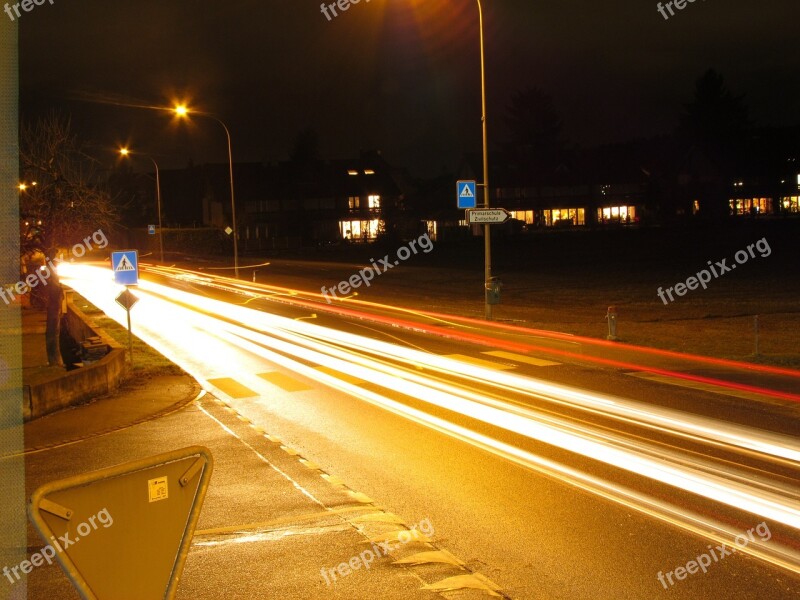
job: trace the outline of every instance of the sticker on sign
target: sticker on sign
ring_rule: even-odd
[[[511,216],[509,212],[503,208],[492,208],[488,209],[467,209],[467,219],[469,224],[501,224],[508,220]]]

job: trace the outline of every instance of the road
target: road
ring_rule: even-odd
[[[735,598],[780,599],[800,596],[800,446],[796,439],[800,382],[794,371],[744,367],[724,361],[708,361],[553,334],[346,299],[327,303],[320,295],[288,287],[245,282],[180,269],[149,266],[135,293],[140,299],[132,312],[135,333],[183,368],[243,416],[384,506],[414,522],[429,518],[439,544],[488,577],[512,598],[658,598],[667,593],[677,598]],[[63,281],[122,324],[126,315],[113,301],[121,289],[110,281],[108,266],[70,265],[59,267]]]

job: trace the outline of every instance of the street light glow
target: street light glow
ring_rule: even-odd
[[[194,114],[212,119],[222,126],[226,134],[228,155],[230,188],[231,216],[231,228],[233,232],[234,273],[237,280],[239,275],[238,246],[238,231],[236,221],[235,194],[234,193],[234,174],[231,137],[230,132],[226,124],[221,119],[210,113],[197,111]],[[174,106],[172,110],[178,118],[188,118],[189,110],[186,104],[180,103]]]
[[[159,168],[156,161],[152,156],[146,155],[147,157],[152,163],[155,169],[157,209],[158,229],[159,251],[160,262],[164,262],[163,236],[162,227],[161,195],[160,176]],[[124,158],[128,158],[131,156],[131,152],[129,148],[124,146],[119,148],[118,153]]]

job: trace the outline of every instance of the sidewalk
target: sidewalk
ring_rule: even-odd
[[[26,495],[48,482],[193,445],[208,446],[214,459],[214,471],[177,595],[181,599],[255,598],[428,599],[439,595],[422,587],[455,577],[452,586],[483,586],[484,590],[464,589],[446,595],[455,598],[486,598],[491,584],[460,565],[457,559],[444,551],[436,557],[444,561],[413,566],[392,564],[398,559],[438,550],[431,524],[392,514],[306,460],[301,455],[239,416],[234,410],[202,391],[189,376],[162,376],[125,384],[115,395],[40,418],[25,425]],[[44,565],[33,569],[27,580],[27,598],[80,598],[58,565]],[[28,556],[38,551],[45,545],[29,523],[28,528]],[[2,577],[2,585],[22,597],[22,581],[12,584]],[[27,345],[39,335],[34,328]],[[415,522],[418,529],[408,532]]]

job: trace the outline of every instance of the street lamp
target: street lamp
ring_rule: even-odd
[[[490,208],[489,162],[488,155],[487,116],[486,103],[486,88],[485,65],[483,10],[481,0],[477,0],[479,23],[480,60],[481,92],[482,149],[483,157],[483,183],[478,185],[484,189],[484,197],[483,208]],[[484,291],[485,315],[486,320],[492,320],[492,306],[486,293],[492,277],[491,272],[491,227],[489,223],[484,223],[485,274]]]
[[[144,155],[149,158],[155,167],[156,179],[157,202],[158,220],[158,227],[159,249],[160,261],[164,263],[163,236],[162,230],[161,201],[160,181],[159,168],[154,158],[148,155]],[[131,155],[131,151],[126,147],[119,148],[119,153],[122,157],[126,158]]]
[[[483,156],[483,173],[484,203],[485,208],[490,208],[490,202],[487,124],[485,68],[483,13],[481,0],[477,0],[479,19],[480,53],[482,122]],[[484,227],[485,257],[485,288],[490,284],[491,276],[491,253],[490,224],[486,223]],[[484,289],[485,309],[485,316],[486,320],[492,320],[492,306],[488,301],[488,297]]]
[[[232,152],[231,136],[228,128],[224,122],[212,114],[206,112],[190,111],[186,105],[181,104],[174,106],[173,111],[178,118],[188,118],[190,113],[209,118],[219,123],[225,131],[227,138],[227,143],[229,163],[231,209],[233,236],[234,264],[235,277],[238,279],[239,275],[238,250],[238,233],[236,223],[236,218],[234,188]]]

